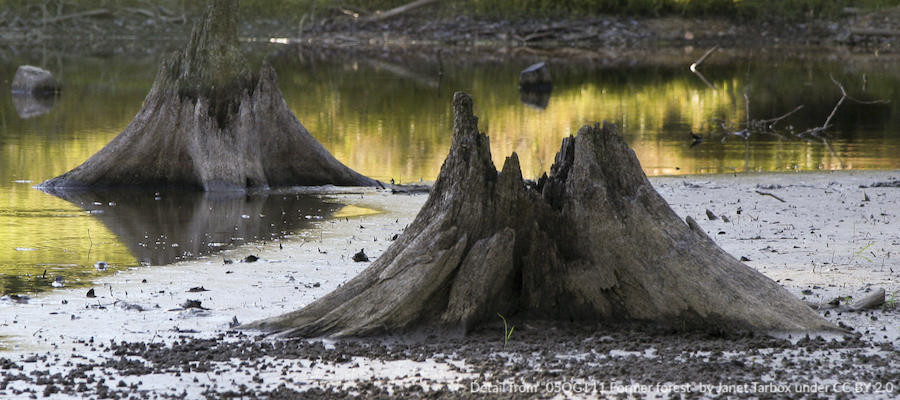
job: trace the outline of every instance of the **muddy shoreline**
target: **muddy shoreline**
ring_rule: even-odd
[[[369,265],[349,259],[361,246],[374,261],[414,217],[426,195],[391,195],[375,191],[330,196],[333,201],[382,212],[326,221],[302,235],[277,242],[251,244],[210,257],[165,266],[124,269],[95,283],[96,298],[85,298],[84,289],[61,289],[21,302],[0,300],[0,343],[1,397],[26,399],[46,394],[58,398],[344,398],[348,396],[413,398],[555,398],[563,391],[570,397],[708,398],[726,394],[731,398],[894,398],[900,390],[900,310],[897,306],[900,238],[895,228],[900,189],[874,185],[898,180],[896,171],[845,171],[724,174],[656,177],[650,181],[679,215],[692,217],[728,252],[776,281],[795,295],[813,303],[848,303],[885,288],[888,303],[882,308],[863,311],[819,310],[825,318],[854,332],[845,338],[792,335],[690,333],[649,325],[613,323],[583,325],[510,320],[515,329],[507,342],[501,320],[467,336],[407,335],[361,340],[285,340],[232,330],[233,324],[282,314],[324,295]],[[204,309],[183,307],[187,300],[201,301]],[[253,263],[224,261],[245,259],[249,254],[260,258]]]
[[[853,53],[895,53],[900,46],[900,7],[869,12],[854,11],[837,20],[815,20],[804,22],[743,21],[725,18],[590,16],[575,18],[519,18],[510,20],[462,15],[453,17],[421,11],[378,22],[373,22],[347,16],[296,21],[292,19],[247,20],[242,23],[240,36],[251,42],[299,43],[324,48],[366,51],[383,50],[400,51],[460,47],[499,49],[515,49],[540,52],[555,51],[562,57],[567,49],[577,58],[580,51],[623,50],[645,52],[659,49],[693,47],[704,50],[713,46],[749,49],[776,46],[804,46],[840,48]],[[94,54],[164,52],[180,49],[189,37],[196,16],[184,15],[174,16],[136,14],[131,10],[112,10],[106,13],[46,22],[27,15],[4,13],[0,20],[0,46],[17,52],[36,48],[64,50],[70,54]]]

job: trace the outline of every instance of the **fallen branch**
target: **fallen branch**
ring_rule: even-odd
[[[753,122],[755,126],[761,129],[773,129],[775,124],[784,119],[795,113],[804,107],[804,105],[800,105],[793,110],[779,117],[771,119],[765,120],[757,120]]]
[[[775,195],[771,193],[759,191],[756,191],[756,193],[761,195],[770,196],[781,202],[786,202],[786,201]]]
[[[900,30],[888,29],[857,28],[851,28],[850,31],[851,34],[865,36],[900,36]]]
[[[721,47],[718,44],[711,48],[698,59],[695,63],[691,64],[690,69],[693,73],[698,73],[697,68],[699,68],[702,63],[713,53]]]
[[[691,72],[695,74],[708,86],[713,90],[717,90],[716,86],[707,79],[698,69],[701,64],[713,53],[721,47],[717,44],[701,56],[696,62],[691,64],[689,68]]]
[[[818,310],[834,310],[841,312],[862,311],[876,309],[883,306],[885,303],[885,290],[882,288],[874,292],[874,293],[851,304],[846,306],[840,306],[840,302],[841,298],[836,299],[826,303],[807,302],[811,308]]]
[[[187,22],[187,18],[183,13],[181,16],[171,17],[166,17],[160,13],[140,8],[128,8],[126,7],[121,9],[135,14],[139,14],[143,15],[166,22]]]
[[[103,15],[112,13],[106,9],[96,9],[98,10],[93,10],[64,15],[52,18],[46,19],[42,22],[47,23],[54,23],[69,19],[91,16]]]
[[[378,21],[390,18],[408,11],[433,3],[440,1],[438,0],[418,0],[411,3],[401,6],[395,8],[384,12],[379,12],[374,15],[364,18],[365,21]]]

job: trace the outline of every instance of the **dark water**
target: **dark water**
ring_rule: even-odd
[[[434,180],[450,145],[451,93],[464,90],[474,96],[481,127],[490,137],[496,165],[512,152],[518,153],[525,178],[536,177],[548,170],[562,138],[575,133],[583,125],[605,120],[616,123],[649,175],[766,171],[803,171],[849,169],[897,169],[900,164],[900,76],[892,61],[870,55],[822,53],[810,50],[769,50],[765,56],[732,56],[726,61],[702,66],[708,85],[681,63],[549,61],[554,84],[550,94],[519,93],[517,74],[535,60],[487,60],[446,52],[439,64],[434,52],[408,58],[323,54],[295,48],[270,46],[255,50],[254,63],[266,57],[275,67],[286,102],[310,132],[340,160],[362,173],[385,181]],[[0,191],[6,194],[0,198],[0,293],[34,292],[49,289],[52,277],[63,274],[74,286],[102,273],[92,267],[98,260],[110,263],[114,269],[146,264],[154,265],[213,254],[219,248],[301,232],[314,220],[329,218],[342,207],[323,196],[294,193],[242,195],[131,191],[82,192],[61,199],[30,187],[77,166],[114,137],[132,120],[151,86],[162,54],[79,56],[39,53],[29,54],[0,54],[0,72],[7,88],[0,90]],[[27,104],[9,95],[9,84],[19,65],[36,65],[52,71],[65,83],[61,96]],[[772,119],[804,106],[771,128],[742,135],[747,119],[747,95],[751,120]],[[842,93],[836,81],[856,100],[889,102],[865,105],[848,99],[834,112]],[[822,132],[802,133],[823,124],[834,110],[830,126]]]

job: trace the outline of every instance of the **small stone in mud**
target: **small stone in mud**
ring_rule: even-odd
[[[9,300],[15,303],[23,304],[28,302],[30,299],[28,296],[13,294],[9,295],[8,296],[8,300]],[[4,298],[7,298],[7,296],[4,296]]]
[[[255,262],[259,260],[259,257],[258,257],[254,255],[249,255],[243,259],[243,262],[250,263]]]
[[[188,290],[188,292],[198,292],[209,291],[202,286],[198,286],[200,287],[193,287]]]
[[[364,249],[362,249],[352,257],[353,261],[358,262],[368,262],[369,260],[368,256],[364,253]]]
[[[95,292],[96,291],[92,288],[87,292],[86,297],[89,298],[94,298],[96,297]]]
[[[186,300],[185,302],[181,304],[181,308],[186,309],[195,308],[203,310],[208,310],[208,308],[206,308],[201,305],[201,301],[197,300]]]

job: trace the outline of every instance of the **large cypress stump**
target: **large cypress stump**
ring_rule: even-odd
[[[37,187],[51,191],[82,187],[186,187],[212,191],[281,186],[317,185],[374,186],[377,182],[350,169],[334,158],[301,124],[287,106],[279,89],[273,68],[265,62],[258,74],[252,72],[241,54],[237,34],[239,8],[237,0],[209,0],[203,17],[195,26],[189,43],[184,53],[176,53],[161,64],[154,84],[135,118],[116,138],[78,167]]]
[[[479,132],[470,96],[457,92],[453,101],[455,116],[451,149],[430,196],[415,220],[397,241],[369,268],[328,295],[299,310],[246,326],[293,336],[362,336],[428,329],[466,331],[502,315],[521,318],[587,322],[625,320],[661,322],[677,329],[787,331],[839,330],[770,279],[732,257],[714,243],[691,218],[683,222],[654,189],[645,176],[635,155],[612,124],[584,126],[575,137],[565,138],[550,173],[536,182],[523,181],[516,153],[507,158],[499,174],[491,159],[488,136]]]

